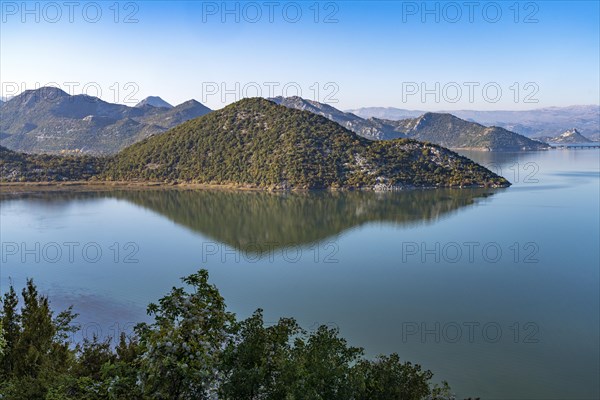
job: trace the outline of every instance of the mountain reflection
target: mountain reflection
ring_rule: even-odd
[[[273,248],[304,245],[320,241],[356,227],[372,222],[389,223],[401,226],[409,226],[435,221],[460,209],[471,205],[494,194],[498,189],[445,189],[379,193],[371,192],[326,192],[292,193],[241,192],[210,190],[150,189],[146,190],[117,190],[97,192],[59,192],[33,193],[18,196],[29,198],[39,203],[47,203],[49,207],[58,207],[71,201],[110,198],[121,199],[155,212],[182,226],[242,251],[255,251],[257,245],[267,244]],[[13,196],[3,196],[4,200]]]

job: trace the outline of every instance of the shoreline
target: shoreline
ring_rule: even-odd
[[[201,184],[187,183],[179,183],[175,184],[162,182],[153,182],[99,181],[66,181],[64,182],[0,182],[0,194],[16,194],[34,192],[51,192],[70,191],[74,192],[89,191],[136,190],[194,189],[199,190],[220,190],[243,191],[268,191],[267,189],[255,187],[248,185]]]
[[[116,190],[171,190],[175,189],[198,190],[216,190],[229,191],[282,193],[289,192],[321,192],[326,191],[330,192],[353,191],[396,192],[415,190],[454,189],[480,189],[485,188],[494,189],[510,187],[510,183],[505,186],[487,186],[483,185],[463,186],[414,186],[386,188],[378,190],[374,188],[334,188],[312,189],[296,188],[288,189],[259,187],[248,184],[211,184],[189,183],[143,182],[109,181],[66,181],[64,182],[0,182],[0,195],[9,194],[22,194],[40,192],[74,192],[93,191],[98,192]]]

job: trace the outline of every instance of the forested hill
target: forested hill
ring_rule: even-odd
[[[101,177],[106,180],[180,182],[233,185],[246,185],[276,189],[364,188],[375,189],[406,187],[507,186],[508,181],[466,158],[439,146],[406,139],[383,141],[370,141],[321,116],[309,112],[287,108],[261,98],[243,99],[222,109],[182,124],[163,134],[148,138],[125,149],[111,159]]]

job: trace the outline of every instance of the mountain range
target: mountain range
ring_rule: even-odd
[[[22,152],[55,154],[62,153],[111,154],[129,145],[154,134],[163,132],[190,119],[204,115],[212,110],[192,99],[175,107],[155,107],[158,98],[151,98],[134,107],[106,102],[98,98],[84,95],[72,96],[57,88],[45,87],[35,90],[28,90],[12,98],[0,107],[0,144],[13,150]]]
[[[528,137],[556,137],[570,127],[576,127],[583,136],[596,141],[600,141],[600,105],[577,105],[565,107],[550,107],[520,111],[485,111],[465,110],[447,111],[462,119],[479,123],[485,125],[492,125],[501,127]],[[363,118],[375,118],[393,120],[398,120],[412,118],[425,114],[425,111],[409,110],[390,107],[367,107],[346,111]]]
[[[415,118],[404,119],[399,121],[376,118],[364,119],[352,113],[343,112],[329,105],[296,97],[277,97],[269,99],[278,104],[291,108],[308,111],[325,117],[368,139],[377,140],[386,140],[398,138],[407,138],[434,143],[445,147],[457,149],[474,149],[496,151],[542,150],[549,148],[547,144],[523,136],[499,127],[487,127],[476,123],[463,120],[450,114],[440,113],[425,113]]]
[[[39,89],[26,91],[0,105],[0,144],[18,152],[58,154],[62,153],[113,154],[126,147],[143,139],[166,131],[186,121],[210,113],[210,109],[194,100],[190,100],[174,107],[158,96],[150,96],[133,107],[105,102],[97,98],[83,95],[71,96],[57,88],[46,87]],[[365,108],[346,113],[330,105],[297,97],[276,97],[268,100],[289,108],[307,111],[327,118],[367,139],[376,140],[387,140],[407,138],[429,142],[456,149],[473,149],[499,151],[539,150],[549,148],[543,140],[558,137],[558,135],[538,135],[533,140],[503,127],[519,125],[505,122],[489,127],[472,121],[472,117],[488,121],[504,118],[508,121],[515,121],[520,114],[522,120],[543,122],[545,114],[557,126],[579,115],[579,125],[591,126],[593,117],[597,116],[598,108],[593,106],[578,106],[561,109],[557,108],[541,109],[542,117],[533,111],[525,112],[460,111],[458,116],[447,113],[428,113],[420,111],[389,108]]]

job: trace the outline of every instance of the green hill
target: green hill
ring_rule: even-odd
[[[492,186],[508,186],[509,182],[481,166],[442,147],[406,139],[398,139],[387,141],[371,141],[357,135],[326,118],[304,111],[287,108],[261,98],[243,99],[220,110],[182,124],[163,134],[148,138],[125,149],[110,159],[101,179],[120,181],[147,181],[239,185],[276,189],[362,188],[381,189],[412,187]]]

